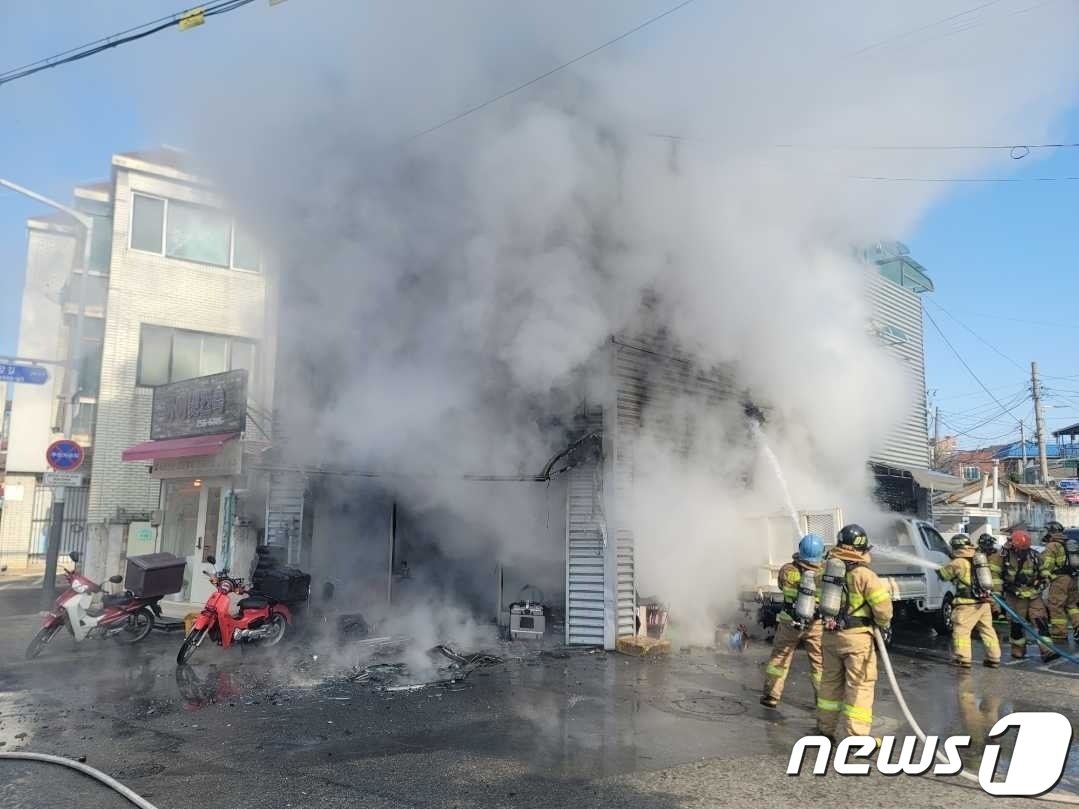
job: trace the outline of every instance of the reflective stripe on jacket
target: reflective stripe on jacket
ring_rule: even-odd
[[[1003,577],[1003,563],[1002,554],[995,552],[988,555],[987,559],[993,582],[993,592],[999,594],[1002,592]]]
[[[1004,592],[1026,599],[1035,598],[1039,596],[1041,588],[1039,581],[1041,574],[1038,556],[1035,552],[1031,551],[1018,552],[1013,549],[1007,549],[1001,554],[1002,564],[1002,587]]]
[[[1043,574],[1050,579],[1062,575],[1069,575],[1067,557],[1064,544],[1065,540],[1063,536],[1054,535],[1050,541],[1045,544],[1045,549],[1041,557],[1041,566]]]
[[[957,584],[954,604],[973,604],[980,603],[982,599],[976,597],[972,588],[973,565],[972,560],[975,553],[974,548],[961,548],[955,552],[955,556],[949,563],[938,570],[937,574],[940,579]]]

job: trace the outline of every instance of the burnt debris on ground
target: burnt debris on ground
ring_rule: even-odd
[[[435,677],[426,679],[415,675],[406,663],[376,663],[356,668],[345,677],[348,681],[369,686],[377,690],[390,692],[418,690],[429,687],[448,686],[460,683],[476,670],[501,665],[506,661],[502,657],[482,652],[463,654],[444,644],[439,644],[427,651],[427,656],[431,660]],[[424,673],[429,674],[432,669],[426,669]]]

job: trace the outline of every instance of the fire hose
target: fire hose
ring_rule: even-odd
[[[873,634],[878,652],[884,664],[885,671],[900,708],[911,728],[923,744],[927,744],[927,737],[913,716],[899,687],[883,637],[878,629],[874,627]],[[1038,800],[1068,804],[1079,805],[1079,796],[1047,794],[1034,798]],[[979,776],[963,768],[958,774],[966,780],[970,781],[980,786]],[[942,763],[949,765],[950,761],[946,755],[937,749],[934,756]]]
[[[1006,601],[992,593],[992,598],[1002,609],[1006,611],[1011,618],[1028,632],[1038,645],[1049,649],[1063,658],[1073,663],[1079,664],[1079,659],[1074,656],[1042,638],[1036,629],[1025,620],[1008,605]]]
[[[0,759],[39,761],[64,766],[90,776],[116,792],[141,809],[157,809],[157,807],[118,781],[104,773],[79,761],[59,756],[47,754],[30,752],[0,752]]]

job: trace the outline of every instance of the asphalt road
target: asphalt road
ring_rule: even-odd
[[[683,807],[1005,807],[1033,805],[1029,801],[993,798],[954,779],[785,775],[792,743],[813,729],[812,694],[801,659],[778,712],[757,705],[766,645],[753,643],[742,655],[701,651],[652,662],[599,652],[540,653],[525,644],[491,645],[507,662],[473,672],[462,684],[386,692],[348,678],[357,664],[413,659],[406,650],[378,658],[355,642],[338,647],[297,637],[272,650],[200,649],[191,667],[177,671],[174,659],[181,637],[157,633],[137,648],[123,648],[109,641],[76,645],[63,635],[37,661],[23,661],[24,646],[37,627],[34,615],[14,616],[0,597],[0,750],[29,750],[85,759],[165,809],[224,807],[620,807],[624,809],[679,809]],[[999,716],[1018,710],[1059,710],[1079,725],[1079,668],[1061,662],[1047,669],[1034,661],[959,676],[946,665],[947,645],[924,635],[901,636],[894,656],[903,689],[928,733],[969,734],[979,741]],[[0,807],[105,809],[129,804],[81,775],[46,764],[0,761]],[[875,733],[907,732],[884,679],[878,686]],[[1079,754],[1074,747],[1060,792],[1079,791]]]

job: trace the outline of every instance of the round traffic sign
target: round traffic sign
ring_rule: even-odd
[[[50,444],[46,451],[46,460],[50,467],[56,471],[71,472],[77,470],[82,464],[84,460],[84,449],[77,443],[69,439],[60,439]]]

